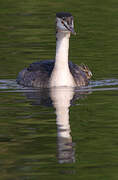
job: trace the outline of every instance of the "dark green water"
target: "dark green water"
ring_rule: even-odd
[[[80,1],[76,0],[59,0],[61,1],[53,0],[24,0],[19,1],[13,0],[1,0],[0,3],[0,176],[0,180],[29,179],[33,180],[42,179],[58,179],[69,180],[73,179],[88,180],[118,180],[118,86],[118,0],[99,1],[95,0]],[[15,81],[17,75],[19,71],[33,62],[41,59],[54,59],[55,53],[55,12],[67,11],[72,13],[74,17],[77,36],[72,36],[70,42],[70,59],[75,63],[79,64],[84,63],[88,65],[93,73],[93,77],[89,87],[81,90],[77,90],[73,92],[69,90],[57,90],[56,93],[47,91],[29,89],[18,86]],[[65,122],[60,122],[61,114]],[[59,129],[61,127],[65,128],[65,131]],[[71,101],[71,105],[69,105],[69,97]],[[62,102],[66,102],[64,105]]]

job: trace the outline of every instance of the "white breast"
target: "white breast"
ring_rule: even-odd
[[[55,63],[54,67],[50,80],[50,87],[57,86],[69,86],[74,87],[75,85],[74,79],[71,73],[70,72],[68,62],[68,55],[69,45],[69,41],[70,33],[68,33],[58,32],[57,34],[56,51]]]

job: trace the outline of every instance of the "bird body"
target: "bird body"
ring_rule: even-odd
[[[17,83],[18,83],[24,86],[31,87],[38,87],[45,88],[52,87],[57,86],[55,87],[62,86],[69,86],[73,87],[78,86],[83,86],[87,85],[92,74],[88,67],[83,65],[79,66],[75,64],[74,64],[70,61],[68,61],[69,41],[70,35],[71,33],[75,34],[74,30],[73,19],[72,15],[69,13],[57,13],[56,18],[56,31],[57,29],[56,36],[56,53],[55,60],[46,60],[38,62],[33,63],[27,68],[26,68],[20,72],[17,78]]]

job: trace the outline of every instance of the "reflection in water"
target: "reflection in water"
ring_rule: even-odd
[[[90,93],[90,90],[83,92],[82,91],[78,92],[76,91],[72,88],[64,87],[60,87],[62,88],[41,89],[39,89],[33,92],[27,92],[24,94],[28,97],[27,98],[31,100],[32,104],[33,105],[37,105],[54,106],[56,111],[56,115],[57,131],[57,138],[58,156],[58,162],[61,163],[70,163],[75,162],[75,156],[73,144],[71,134],[70,134],[71,132],[69,120],[69,109],[70,105],[74,104],[74,101],[81,98],[84,98],[84,96]]]
[[[4,80],[0,81],[2,89],[6,90],[8,89],[11,93],[13,90],[12,91],[13,87],[15,90],[14,90],[16,93],[18,89],[19,89],[18,93],[19,92],[24,92],[27,97],[30,101],[31,104],[35,106],[36,105],[51,106],[53,105],[55,109],[56,113],[57,134],[57,139],[58,155],[58,159],[59,163],[71,163],[75,162],[75,154],[71,134],[71,130],[69,120],[69,107],[74,104],[74,102],[78,99],[85,98],[86,95],[90,93],[91,93],[91,89],[87,88],[82,89],[77,89],[66,87],[62,87],[47,89],[30,89],[22,88],[20,89],[18,88],[21,86],[16,85],[15,81],[9,80],[10,81]]]
[[[71,132],[69,120],[69,113],[70,101],[72,100],[74,93],[74,92],[73,88],[66,88],[62,87],[64,88],[52,88],[50,91],[50,95],[53,102],[53,104],[56,110],[56,118],[57,128],[58,146],[58,157],[59,163],[70,163],[75,161],[73,146],[72,139],[70,132]]]
[[[69,107],[74,104],[74,102],[78,99],[83,98],[88,94],[94,91],[100,91],[111,90],[116,90],[118,89],[117,84],[118,86],[118,79],[113,79],[109,80],[104,80],[91,82],[90,86],[82,89],[75,89],[63,87],[63,88],[42,89],[35,89],[23,88],[17,85],[15,81],[16,80],[0,80],[0,91],[3,92],[24,92],[27,97],[34,106],[37,105],[50,106],[54,105],[56,113],[57,131],[57,139],[58,155],[58,159],[59,163],[70,163],[75,162],[75,154],[71,134],[71,130],[69,122]],[[91,89],[88,88],[90,87]]]

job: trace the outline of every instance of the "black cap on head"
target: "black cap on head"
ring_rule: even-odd
[[[56,17],[60,18],[67,17],[71,17],[73,15],[71,13],[61,12],[57,13],[56,12]]]

